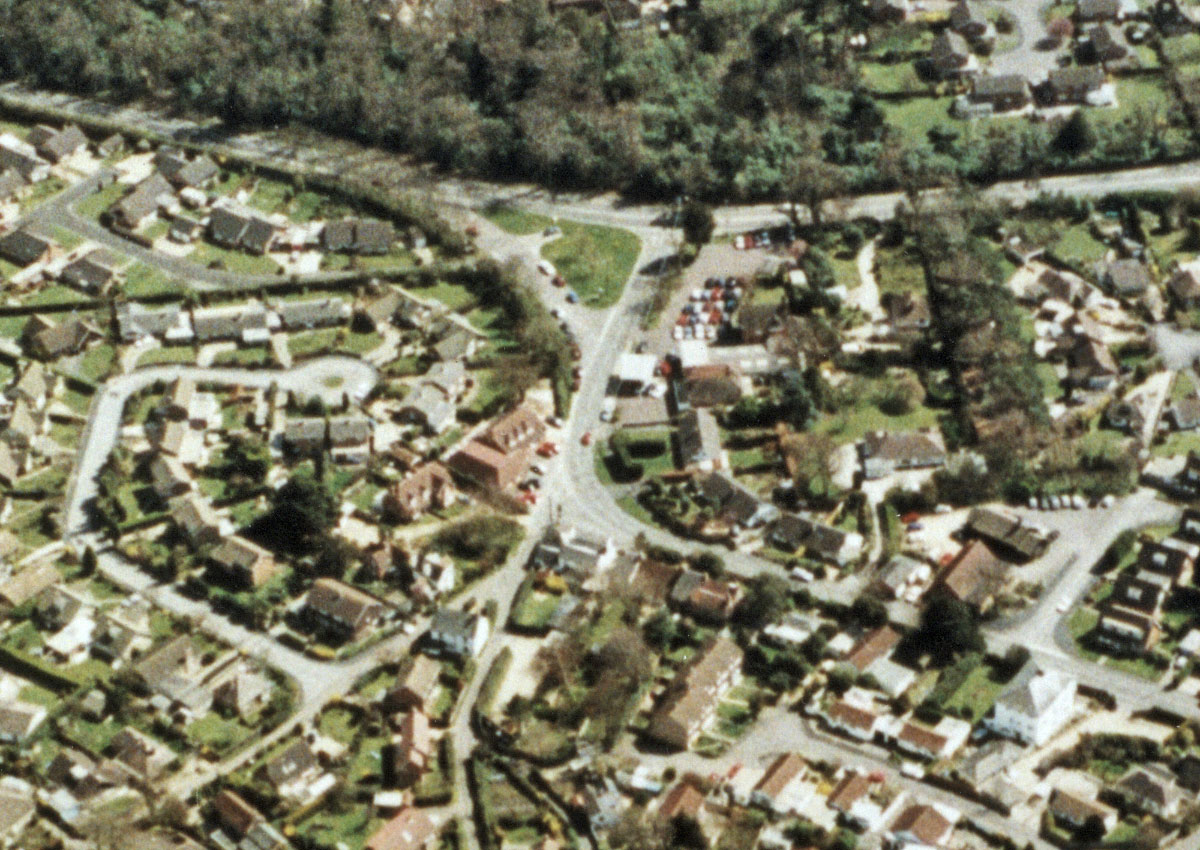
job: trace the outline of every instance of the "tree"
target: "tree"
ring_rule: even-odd
[[[661,651],[669,647],[678,634],[678,627],[674,618],[667,609],[661,609],[648,619],[644,626],[645,637],[648,643]]]
[[[247,433],[238,433],[231,436],[224,455],[228,470],[232,474],[241,476],[256,484],[263,482],[270,467],[270,449],[259,436]]]
[[[758,629],[779,619],[790,607],[790,588],[786,580],[772,573],[761,573],[750,580],[747,584],[746,594],[737,607],[735,615],[739,622],[751,629]]]
[[[1089,119],[1083,109],[1076,109],[1063,125],[1055,139],[1054,144],[1056,149],[1073,157],[1079,156],[1091,150],[1097,143],[1098,139]]]
[[[334,525],[338,516],[338,501],[327,485],[306,467],[300,467],[286,483],[271,495],[272,510],[254,524],[254,529],[280,548],[295,552],[312,551],[315,545]]]
[[[787,461],[788,468],[795,471],[794,482],[798,493],[808,501],[823,503],[831,501],[840,490],[833,481],[831,463],[836,451],[836,445],[827,434],[803,433],[788,435],[782,442],[781,451]]]
[[[984,651],[985,645],[975,613],[969,605],[944,594],[939,593],[926,604],[921,614],[920,628],[916,635],[917,645],[920,651],[930,653],[938,664],[947,664],[956,657],[967,653]]]
[[[822,225],[822,210],[825,203],[843,194],[848,187],[846,174],[841,168],[828,162],[821,153],[815,152],[796,160],[785,180],[784,191],[789,203],[790,216],[795,224],[800,224],[798,210],[799,205],[807,207],[811,223],[818,228]]]
[[[85,549],[81,559],[81,576],[90,576],[94,574],[97,567],[97,556],[93,547],[89,545]]]
[[[866,627],[874,628],[885,625],[888,621],[888,612],[885,604],[876,596],[864,593],[859,595],[851,605],[849,615],[858,623]]]
[[[718,578],[724,574],[725,568],[724,560],[718,554],[708,551],[702,551],[693,555],[691,559],[693,565],[696,569],[713,577]]]
[[[1072,37],[1074,32],[1074,26],[1071,20],[1065,17],[1056,17],[1047,24],[1047,34],[1052,41],[1056,44],[1060,44]]]
[[[690,244],[698,247],[711,241],[712,236],[715,229],[715,219],[712,208],[700,201],[688,199],[682,206],[680,217],[680,224],[685,241]]]

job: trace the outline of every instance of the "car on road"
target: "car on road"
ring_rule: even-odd
[[[556,274],[552,279],[552,285],[558,288],[562,288],[566,286],[566,279],[560,274]]]
[[[531,471],[536,474],[540,476],[546,474],[546,470],[544,466],[538,463],[534,463],[530,465]]]
[[[558,448],[557,444],[551,441],[544,442],[537,448],[536,453],[540,456],[546,458],[552,457],[558,454]]]
[[[1069,609],[1071,602],[1070,598],[1064,597],[1057,602],[1055,610],[1059,613],[1065,613]]]
[[[582,446],[587,446],[591,445],[592,440],[592,436],[590,431],[583,433],[580,440]]]
[[[814,575],[809,571],[800,567],[795,567],[788,573],[791,579],[798,582],[810,582],[814,580]]]
[[[547,260],[542,260],[537,263],[537,269],[543,274],[549,276],[553,276],[555,272],[554,266]]]
[[[579,296],[572,290],[568,290],[565,297],[568,303],[575,304],[579,303]]]

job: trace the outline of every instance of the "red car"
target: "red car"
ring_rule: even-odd
[[[589,446],[592,441],[592,436],[590,431],[584,433],[581,437],[581,445],[585,446]]]
[[[566,286],[566,279],[560,274],[556,274],[552,279],[552,284],[556,287],[561,288]]]
[[[545,458],[549,458],[558,454],[558,448],[555,443],[548,441],[540,445],[536,451],[538,455]]]

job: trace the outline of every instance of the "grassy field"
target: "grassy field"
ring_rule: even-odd
[[[220,267],[228,271],[244,274],[271,274],[277,272],[280,268],[276,262],[267,256],[256,255],[240,251],[227,250],[211,243],[203,242],[198,244],[193,252],[189,257],[191,261],[207,267],[214,263],[219,263]]]
[[[191,346],[168,346],[148,350],[141,355],[137,362],[136,366],[147,366],[161,364],[191,364],[195,363],[196,352]]]
[[[938,416],[937,411],[920,404],[915,405],[909,413],[897,416],[888,415],[882,411],[869,399],[863,399],[858,405],[825,417],[814,426],[813,431],[827,434],[840,444],[859,441],[868,432],[877,430],[896,431],[907,431],[937,426]]]
[[[113,183],[80,201],[76,207],[77,212],[81,215],[94,220],[98,220],[101,214],[106,211],[126,194],[130,187],[121,183]]]
[[[94,346],[86,351],[78,358],[76,371],[79,375],[89,381],[96,383],[106,378],[116,359],[116,349],[108,343]]]
[[[22,305],[29,306],[37,306],[80,303],[90,300],[89,297],[69,287],[59,284],[50,284],[39,289],[22,299]]]
[[[878,247],[875,257],[875,271],[878,288],[881,294],[892,293],[923,293],[925,289],[924,273],[913,252],[905,246]]]
[[[1065,260],[1074,260],[1084,263],[1090,263],[1104,259],[1109,247],[1092,236],[1086,223],[1079,223],[1067,227],[1063,229],[1058,240],[1053,246],[1053,251]]]
[[[1174,432],[1167,435],[1163,442],[1154,444],[1151,449],[1153,456],[1168,457],[1179,455],[1185,455],[1190,451],[1200,451],[1200,433],[1194,432]]]
[[[626,281],[632,272],[641,248],[641,243],[636,235],[621,229],[563,221],[561,225],[563,235],[545,244],[542,249],[542,256],[553,264],[585,303],[597,307],[607,307],[619,300]]]
[[[545,216],[527,212],[503,205],[494,205],[484,209],[481,213],[487,220],[509,233],[517,235],[529,235],[540,232],[552,224],[553,220]]]
[[[183,287],[178,281],[172,278],[160,269],[141,262],[136,262],[128,268],[125,274],[125,294],[131,298],[144,298],[179,292]]]
[[[863,86],[871,92],[885,94],[907,94],[920,95],[929,91],[930,86],[918,77],[914,64],[910,62],[899,64],[887,64],[876,62],[864,61],[858,65]]]
[[[477,301],[475,295],[463,285],[444,281],[440,281],[433,285],[416,290],[416,294],[422,298],[439,301],[452,311],[459,312],[469,309],[475,305]]]
[[[927,144],[929,131],[937,126],[962,126],[962,124],[951,117],[949,111],[953,96],[913,98],[901,101],[882,103],[886,122],[897,130],[903,138],[903,144],[907,146]]]
[[[1004,686],[1004,682],[997,679],[993,667],[982,663],[971,672],[963,683],[946,702],[942,708],[947,712],[959,717],[964,707],[971,711],[970,721],[974,723],[979,721],[990,709]]]

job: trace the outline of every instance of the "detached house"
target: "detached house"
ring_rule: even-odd
[[[970,534],[981,537],[998,547],[1006,550],[1022,560],[1040,557],[1057,535],[1002,509],[989,507],[978,507],[972,509],[968,516],[966,527]]]
[[[431,739],[428,719],[424,713],[416,709],[410,709],[401,720],[398,738],[394,745],[393,773],[398,786],[405,787],[415,784],[428,769],[435,757],[434,746]]]
[[[1167,282],[1167,287],[1177,307],[1183,310],[1190,310],[1200,306],[1200,263],[1194,261],[1185,264],[1181,264]]]
[[[1120,375],[1120,368],[1106,345],[1099,341],[1084,337],[1078,337],[1068,353],[1068,382],[1074,386],[1092,390],[1106,390],[1112,387]]]
[[[103,293],[116,281],[120,262],[118,258],[103,248],[91,252],[64,267],[60,275],[64,283],[89,293]]]
[[[1028,662],[998,696],[991,712],[985,720],[985,725],[998,735],[1041,747],[1071,719],[1077,687],[1076,681],[1053,670],[1043,670],[1032,662]]]
[[[937,809],[929,805],[913,805],[902,811],[889,827],[888,834],[889,843],[894,847],[902,847],[910,845],[934,848],[946,846],[955,826]]]
[[[858,448],[862,458],[865,478],[872,479],[883,477],[902,470],[940,467],[945,464],[946,452],[944,440],[939,431],[933,428],[910,432],[897,432],[875,431],[867,434]]]
[[[681,414],[678,422],[677,433],[680,456],[684,466],[708,472],[725,466],[725,455],[721,444],[719,427],[715,416],[710,410],[701,410],[689,409]]]
[[[979,611],[986,611],[993,604],[995,596],[1007,581],[1008,566],[996,556],[983,541],[973,540],[962,547],[957,556],[939,572],[927,594],[943,594],[971,606]]]
[[[279,569],[273,553],[237,534],[226,539],[211,554],[211,560],[221,571],[238,583],[251,587],[259,587],[271,580]]]
[[[451,456],[448,463],[451,469],[478,484],[500,490],[510,488],[524,472],[534,447],[544,439],[545,425],[537,414],[528,406],[522,405],[497,418],[484,433]]]
[[[1095,66],[1083,66],[1050,69],[1045,87],[1046,96],[1050,102],[1060,105],[1071,104],[1104,105],[1113,98],[1104,89],[1109,88],[1107,78],[1102,68]],[[1120,262],[1137,262],[1129,260]]]
[[[1110,806],[1082,797],[1060,788],[1052,791],[1046,810],[1052,815],[1059,826],[1074,830],[1082,829],[1089,821],[1095,820],[1100,823],[1106,833],[1115,827],[1118,820],[1118,812]]]
[[[273,241],[277,230],[276,225],[257,211],[233,202],[225,202],[213,207],[210,217],[208,229],[210,238],[219,245],[229,248],[240,248],[254,254],[265,254]]]
[[[943,79],[950,79],[969,76],[978,72],[978,60],[970,51],[967,41],[962,35],[946,29],[936,37],[933,43],[929,60],[936,75]]]
[[[1030,104],[1032,97],[1028,81],[1022,75],[1016,74],[994,75],[987,74],[976,77],[969,98],[972,104],[989,106],[992,112],[997,113],[1022,109]]]
[[[678,749],[685,749],[692,744],[715,715],[719,702],[739,679],[744,655],[736,644],[725,638],[717,638],[700,650],[678,674],[652,714],[646,733],[648,737]]]
[[[439,687],[441,668],[440,662],[425,655],[418,655],[413,657],[408,665],[398,677],[396,683],[387,693],[384,699],[385,706],[391,711],[403,711],[414,709],[426,712],[432,707],[432,700]]]
[[[437,830],[426,814],[420,809],[408,806],[401,810],[367,839],[364,850],[429,850],[437,840]]]
[[[457,493],[450,472],[441,463],[431,462],[418,467],[402,480],[391,485],[384,495],[382,507],[385,514],[407,522],[417,519],[429,511],[448,508],[455,498]]]
[[[51,259],[58,249],[55,243],[52,239],[22,227],[0,237],[0,257],[20,267],[28,266]]]
[[[467,658],[476,656],[481,652],[488,638],[489,626],[487,619],[478,613],[454,609],[444,608],[438,610],[433,616],[428,635],[429,642],[441,652],[459,657]]]
[[[136,185],[132,191],[110,209],[109,214],[112,221],[119,226],[129,230],[137,230],[157,214],[160,204],[165,205],[172,203],[174,198],[173,188],[163,176],[156,172]]]
[[[1169,821],[1177,817],[1184,797],[1170,771],[1157,765],[1147,765],[1133,767],[1111,790],[1130,808],[1143,813],[1151,814]]]
[[[331,578],[319,578],[313,585],[307,595],[302,612],[313,628],[331,634],[344,641],[355,641],[365,636],[367,631],[379,623],[385,614],[385,606],[382,600],[357,588]]]
[[[373,449],[373,428],[371,420],[359,414],[334,417],[329,420],[329,430],[330,454],[335,463],[349,465],[366,463],[370,459]]]
[[[776,758],[767,769],[750,794],[750,802],[777,815],[798,815],[815,794],[814,786],[805,782],[806,762],[798,753],[786,753]]]

